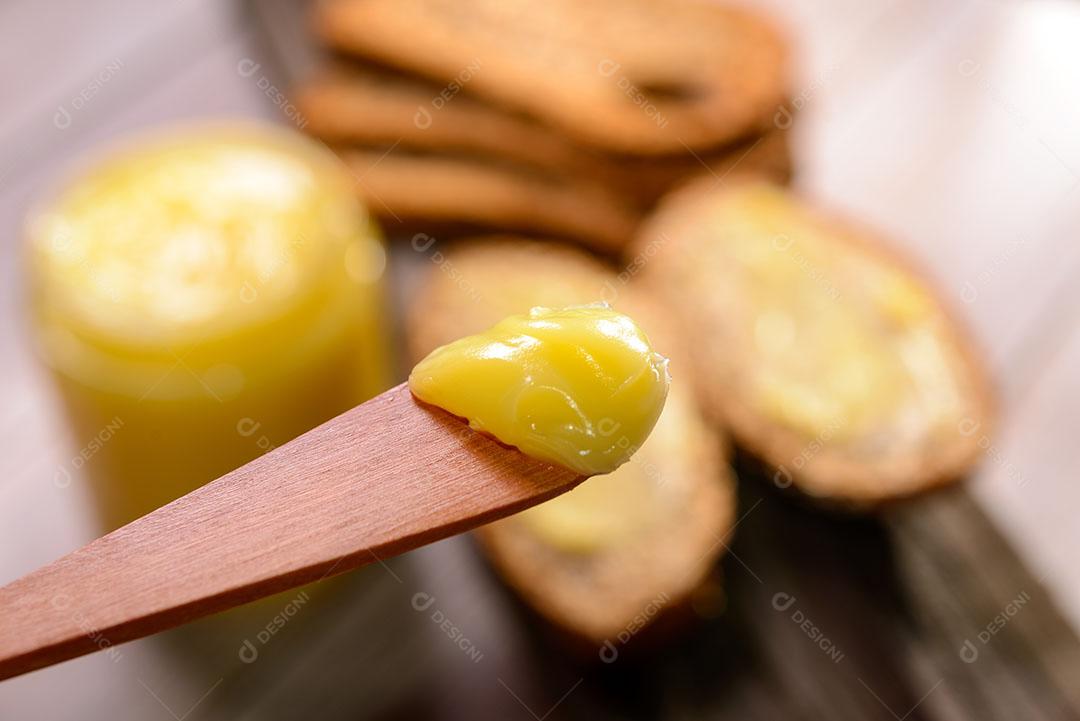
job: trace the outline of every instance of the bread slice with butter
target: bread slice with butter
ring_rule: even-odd
[[[670,196],[643,228],[630,252],[649,253],[637,280],[667,298],[692,338],[698,387],[710,411],[730,429],[739,444],[768,463],[777,486],[792,485],[813,496],[863,508],[926,491],[956,479],[974,464],[993,424],[991,394],[980,358],[941,300],[909,263],[885,244],[876,232],[821,210],[787,190],[762,181],[744,179],[721,185],[706,176]]]
[[[656,350],[671,357],[672,384],[665,409],[648,439],[629,461],[613,473],[592,478],[568,494],[481,529],[476,533],[493,565],[530,607],[606,659],[619,652],[624,641],[650,622],[676,617],[703,588],[712,589],[714,565],[730,540],[735,510],[735,490],[723,436],[707,423],[698,408],[688,379],[688,368],[662,309],[645,291],[629,290],[616,271],[581,251],[556,244],[503,237],[466,241],[443,251],[443,264],[432,270],[408,313],[407,334],[411,356],[418,359],[442,344],[486,328],[505,317],[537,305],[556,306],[606,301],[641,323]]]

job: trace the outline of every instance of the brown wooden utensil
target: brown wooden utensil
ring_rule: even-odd
[[[506,516],[570,490],[583,479],[571,471],[529,457],[469,429],[462,420],[415,400],[404,383],[175,501],[0,589],[0,680],[156,632],[296,586],[380,560]]]

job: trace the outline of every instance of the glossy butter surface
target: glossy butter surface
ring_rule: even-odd
[[[666,359],[653,351],[647,338],[633,320],[601,303],[560,309],[534,308],[527,314],[508,317],[485,332],[440,347],[415,366],[408,381],[415,397],[469,420],[470,426],[530,455],[559,464],[586,475],[609,473],[621,465],[642,445],[660,415],[670,383]]]

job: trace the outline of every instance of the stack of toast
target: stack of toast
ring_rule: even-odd
[[[659,197],[688,177],[706,171],[721,179],[734,171],[760,173],[783,183],[789,176],[786,41],[769,19],[746,10],[698,0],[605,0],[596,2],[501,0],[325,0],[316,6],[314,27],[333,57],[298,90],[295,99],[308,131],[336,149],[352,169],[369,207],[393,231],[415,227],[529,232],[577,241],[602,252],[618,252]]]

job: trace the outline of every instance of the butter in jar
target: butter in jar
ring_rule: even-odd
[[[115,528],[215,478],[385,389],[392,380],[381,285],[386,256],[382,240],[355,193],[353,180],[331,153],[298,134],[257,124],[183,129],[145,140],[112,155],[86,170],[29,219],[27,260],[34,334],[41,356],[56,380],[77,444],[106,436],[82,466],[106,528]]]

